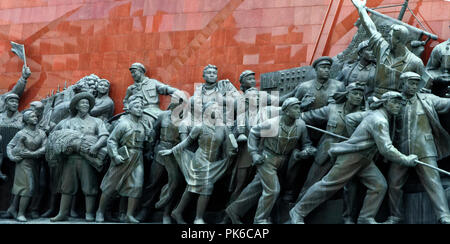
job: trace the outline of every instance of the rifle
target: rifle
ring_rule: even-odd
[[[321,132],[328,135],[333,136],[340,139],[348,140],[349,138],[327,131],[321,129],[310,125],[306,125],[306,127],[310,128],[317,131]],[[449,176],[450,176],[450,172],[448,172],[439,168],[425,163],[418,160],[415,160],[416,163],[421,165],[438,171]]]

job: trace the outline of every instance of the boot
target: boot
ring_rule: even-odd
[[[74,218],[78,218],[80,217],[76,210],[76,201],[77,195],[74,196],[74,202],[73,200],[71,204],[70,217]]]
[[[60,209],[58,215],[53,218],[50,219],[51,222],[63,221],[67,221],[70,210],[72,200],[72,196],[67,194],[62,194],[61,198]]]
[[[135,219],[133,215],[139,200],[138,198],[133,198],[129,197],[128,200],[128,207],[127,211],[126,222],[131,223],[138,223],[140,222],[136,219]]]
[[[56,194],[51,194],[50,199],[50,204],[49,208],[46,212],[41,215],[42,218],[49,218],[49,217],[54,215],[56,211]]]
[[[387,220],[384,222],[382,223],[385,224],[399,224],[401,220],[399,217],[391,216],[389,216]]]
[[[25,217],[25,212],[28,206],[31,199],[30,197],[21,197],[19,205],[19,210],[17,218],[18,221],[23,222],[27,222],[27,219]]]
[[[226,208],[225,211],[227,215],[231,220],[232,224],[243,224],[242,221],[241,221],[239,216],[233,212],[230,208]]]
[[[379,223],[373,218],[368,217],[366,218],[362,218],[360,216],[357,220],[357,224],[381,224]]]
[[[94,215],[95,207],[96,196],[95,195],[93,196],[85,196],[86,208],[85,220],[88,222],[93,222],[95,219]]]
[[[17,195],[13,195],[13,199],[10,206],[8,208],[6,212],[7,213],[2,214],[1,218],[9,219],[12,218],[16,219],[17,217],[17,210],[19,203],[19,197]]]
[[[149,209],[147,207],[143,207],[139,212],[136,217],[136,219],[140,221],[141,222],[145,221],[147,218],[149,213]]]
[[[104,214],[105,214],[106,209],[107,209],[110,197],[108,195],[104,194],[102,194],[100,198],[99,207],[96,213],[96,216],[95,221],[98,222],[104,222],[105,220]]]

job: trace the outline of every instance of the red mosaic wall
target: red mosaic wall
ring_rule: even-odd
[[[336,55],[346,47],[357,29],[352,26],[358,16],[350,0],[135,0],[0,0],[0,93],[10,89],[20,75],[22,61],[10,51],[9,40],[25,44],[28,64],[33,72],[21,103],[21,108],[27,107],[29,102],[43,98],[53,89],[67,81],[72,84],[84,76],[93,73],[112,81],[111,94],[116,103],[116,112],[122,111],[122,99],[128,86],[133,82],[128,70],[129,65],[134,62],[143,62],[149,71],[147,75],[192,93],[194,82],[202,82],[202,68],[209,63],[218,65],[220,79],[228,78],[238,87],[238,76],[244,69],[252,69],[259,74],[308,64],[316,57],[323,55]],[[442,0],[410,0],[410,9],[422,20],[426,28],[441,38],[432,42],[425,52],[425,60],[434,46],[450,37],[450,2]],[[367,6],[374,7],[395,4],[401,4],[404,0],[370,0]],[[378,11],[394,17],[398,16],[399,7]],[[414,26],[420,26],[408,11],[403,20]],[[163,108],[167,103],[168,99],[163,99]]]

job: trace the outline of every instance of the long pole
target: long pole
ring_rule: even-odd
[[[345,140],[348,140],[349,138],[321,129],[310,125],[306,125],[307,128],[311,128],[312,129],[337,138]],[[450,172],[448,172],[439,168],[425,163],[418,160],[415,160],[416,163],[426,167],[428,167],[438,171],[449,176],[450,176]]]

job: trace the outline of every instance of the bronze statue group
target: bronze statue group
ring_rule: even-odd
[[[301,224],[312,211],[343,189],[344,210],[342,214],[344,223],[377,224],[375,218],[384,199],[388,198],[389,216],[384,223],[402,223],[403,188],[408,178],[408,168],[414,168],[432,203],[437,221],[443,224],[450,224],[450,214],[447,199],[438,171],[426,165],[437,166],[437,161],[450,155],[450,136],[440,123],[439,115],[450,113],[450,100],[441,88],[439,96],[430,93],[437,85],[447,89],[449,78],[450,40],[435,46],[427,66],[405,46],[409,30],[400,24],[391,26],[388,38],[381,35],[365,10],[365,1],[352,0],[360,15],[361,24],[370,39],[361,42],[355,51],[359,57],[355,62],[344,62],[328,57],[319,57],[312,65],[316,73],[316,79],[300,83],[295,89],[279,96],[256,89],[255,72],[246,69],[239,77],[240,93],[229,80],[218,80],[218,67],[208,64],[203,71],[204,83],[197,87],[192,97],[188,98],[179,90],[146,76],[147,71],[144,65],[135,62],[129,69],[135,83],[128,87],[123,103],[125,112],[113,116],[114,102],[109,96],[110,82],[93,74],[85,77],[73,85],[40,101],[35,101],[23,112],[18,112],[18,104],[31,73],[28,67],[23,67],[22,76],[12,90],[0,97],[0,123],[2,138],[0,169],[4,158],[15,164],[14,176],[0,173],[1,182],[13,177],[10,206],[1,217],[24,222],[29,218],[49,218],[53,222],[66,221],[78,216],[76,203],[80,192],[84,195],[85,220],[89,222],[119,221],[129,223],[148,222],[153,209],[163,209],[162,222],[184,224],[188,204],[195,203],[195,224],[205,224],[205,216],[216,182],[228,176],[229,194],[221,223],[239,224],[250,209],[256,206],[253,224],[270,224],[272,212],[283,190],[286,199],[292,203],[289,210],[290,223]],[[367,188],[360,211],[355,215],[353,206],[359,197],[354,190],[362,184]],[[305,181],[298,185],[297,177],[303,162],[312,162]],[[171,95],[171,101],[166,111],[160,110],[159,95]],[[389,171],[385,177],[375,163],[382,158],[389,163]],[[330,68],[341,64],[337,77],[331,77]],[[45,212],[41,207],[45,202],[50,206]],[[279,174],[283,166],[288,174]],[[116,219],[114,204],[118,205]],[[146,177],[146,167],[150,172]]]

